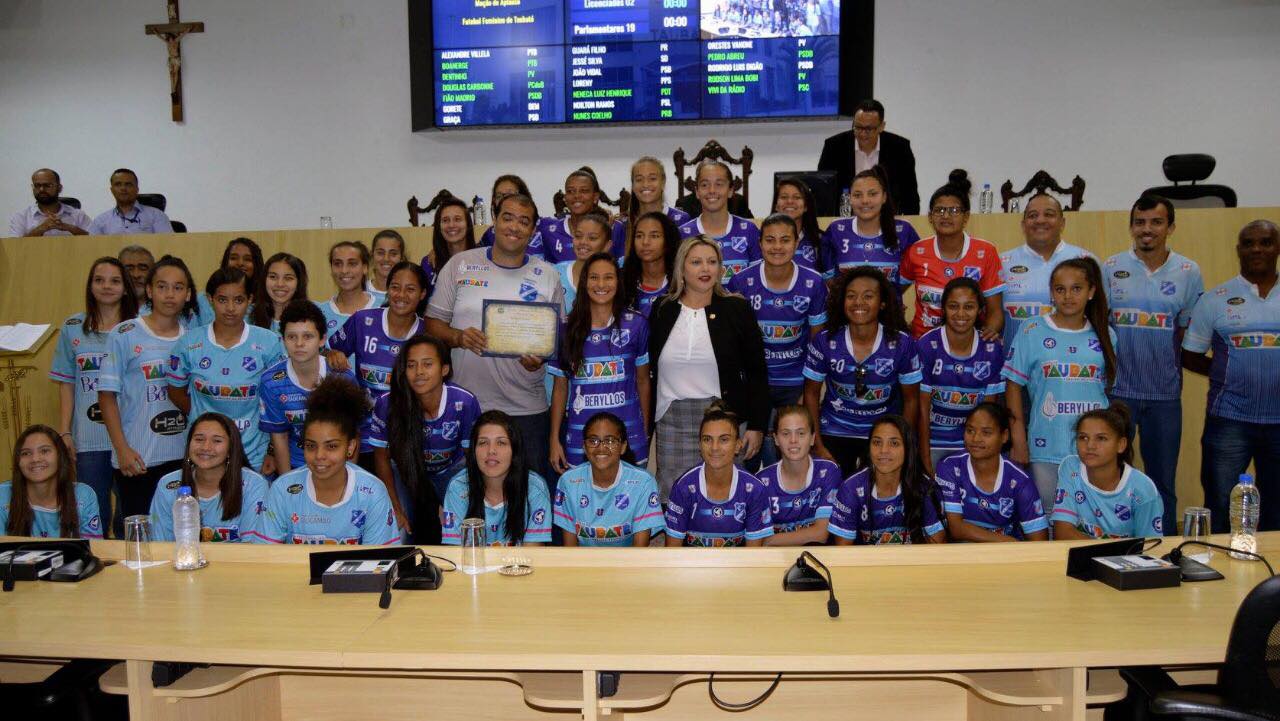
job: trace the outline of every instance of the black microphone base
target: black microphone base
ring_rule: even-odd
[[[829,591],[830,587],[826,579],[813,567],[806,565],[802,565],[798,562],[787,570],[784,580],[784,591]]]

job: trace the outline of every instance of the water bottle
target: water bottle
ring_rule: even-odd
[[[174,502],[172,512],[175,541],[174,556],[174,567],[178,570],[193,570],[203,567],[204,561],[199,547],[201,524],[199,504],[193,495],[190,487],[184,486],[179,489],[177,498]]]
[[[1230,546],[1232,549],[1256,553],[1257,547],[1256,535],[1260,512],[1260,494],[1254,482],[1253,476],[1249,474],[1240,474],[1238,483],[1231,492],[1229,509],[1231,532]],[[1234,558],[1242,560],[1257,560],[1253,557],[1233,552],[1229,554]]]
[[[486,224],[485,211],[485,207],[482,198],[478,195],[473,197],[473,203],[471,209],[473,226],[481,226]]]
[[[993,194],[989,183],[984,185],[979,197],[979,212],[984,214],[993,212]]]
[[[852,212],[850,194],[850,188],[844,188],[840,197],[838,213],[838,217],[852,217]]]

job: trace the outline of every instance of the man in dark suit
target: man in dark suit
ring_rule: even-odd
[[[839,188],[849,188],[855,173],[878,164],[885,170],[889,181],[889,190],[899,214],[914,215],[920,212],[919,196],[915,171],[915,159],[908,139],[885,131],[884,107],[879,101],[869,99],[861,102],[856,109],[851,130],[839,133],[826,139],[818,165],[819,170],[837,171]]]

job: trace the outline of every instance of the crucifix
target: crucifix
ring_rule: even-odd
[[[190,33],[200,33],[204,31],[204,22],[180,22],[178,0],[168,0],[168,24],[149,24],[145,26],[145,34],[159,36],[166,44],[168,51],[168,65],[170,81],[172,120],[176,122],[183,121],[181,74],[181,58],[180,43],[183,37]]]

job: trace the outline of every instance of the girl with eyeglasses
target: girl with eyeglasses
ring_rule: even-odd
[[[648,546],[652,535],[665,527],[656,481],[647,471],[625,460],[630,456],[627,428],[617,415],[606,411],[593,414],[585,425],[582,446],[587,462],[570,469],[561,476],[553,504],[553,523],[564,531],[563,542],[565,546]]]

